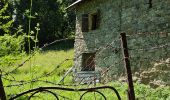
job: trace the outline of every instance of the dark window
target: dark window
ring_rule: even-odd
[[[93,30],[97,30],[95,29],[99,28],[100,24],[100,10],[97,10],[96,13],[91,14],[91,28],[89,29]]]
[[[82,56],[82,67],[81,71],[95,71],[95,53],[83,53]]]
[[[98,28],[97,27],[98,23],[97,25],[98,20],[96,19],[98,19],[97,16],[98,18],[97,14],[93,14],[92,17],[92,28],[90,29],[94,30]]]
[[[149,4],[148,2],[149,5],[149,8],[152,8],[152,0],[149,0]]]
[[[100,24],[100,10],[98,10],[94,13],[90,14],[83,14],[82,17],[82,32],[88,32],[90,30],[97,30],[95,29],[99,28]]]
[[[89,23],[88,14],[83,14],[82,17],[82,32],[88,32],[89,27]]]

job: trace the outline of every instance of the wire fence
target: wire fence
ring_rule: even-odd
[[[161,81],[160,86],[163,82],[165,86],[169,84],[168,79],[169,76],[167,71],[169,70],[170,44],[170,38],[169,36],[163,37],[159,34],[149,34],[151,35],[145,34],[137,34],[135,35],[127,35],[128,44],[128,48],[130,55],[130,59],[129,57],[131,64],[132,72],[134,76],[138,76],[136,81],[143,82],[141,83],[149,84],[157,80],[157,81]],[[117,46],[113,45],[113,43],[117,42],[121,42],[119,38],[112,42],[110,44],[106,44],[106,46],[103,46],[102,49],[98,49],[95,54],[96,57],[100,57],[103,59],[98,60],[92,61],[90,63],[94,62],[98,63],[94,66],[97,68],[101,68],[103,69],[98,70],[100,71],[101,76],[106,76],[107,74],[107,78],[103,82],[108,82],[116,79],[117,75],[122,77],[126,74],[123,65],[124,65],[122,52],[121,49],[120,43],[117,43]],[[159,71],[165,74],[159,75],[157,72]],[[111,50],[111,52],[107,54],[108,50]],[[112,60],[110,65],[109,66],[110,59]],[[105,68],[102,68],[103,67],[101,66],[105,66]],[[158,70],[156,71],[154,73],[154,70]],[[156,67],[161,67],[159,68]]]
[[[16,88],[21,88],[22,86],[22,89],[20,91],[24,90],[23,88],[24,88],[31,84],[35,84],[39,83],[39,84],[43,83],[57,86],[64,87],[62,86],[67,87],[74,87],[76,90],[83,86],[79,85],[81,84],[81,82],[77,84],[78,83],[74,84],[65,84],[57,83],[52,81],[46,80],[48,79],[44,80],[42,79],[47,78],[48,78],[52,75],[54,75],[57,70],[61,65],[70,60],[74,60],[72,59],[66,59],[61,62],[58,64],[57,64],[55,68],[49,72],[47,72],[47,73],[40,76],[36,76],[36,78],[32,78],[31,80],[23,79],[17,80],[19,79],[15,79],[15,72],[21,68],[24,67],[24,63],[25,64],[31,60],[32,59],[33,59],[37,52],[33,52],[31,56],[27,57],[29,58],[27,59],[20,64],[12,70],[7,72],[1,72],[3,73],[2,75],[2,79],[10,84],[7,85],[6,83],[3,87],[6,89],[8,88],[9,90],[13,89],[12,90]],[[51,43],[47,44],[40,48],[40,50],[43,50],[43,48],[47,47],[54,44],[54,43],[67,40],[69,39],[63,39],[61,40],[57,40]],[[92,92],[96,92],[100,94],[98,95],[102,95],[98,97],[103,98],[105,99],[106,97],[100,92],[94,89],[95,90],[91,90],[89,91],[88,89],[85,91],[90,92],[90,91]],[[105,49],[109,47],[110,48],[111,48],[110,44],[108,44],[104,47],[101,47],[96,50],[101,52]],[[44,90],[42,91],[42,90],[38,92],[43,92],[45,91],[53,94],[53,92],[49,92],[48,90]],[[81,99],[82,98],[83,98],[84,93],[82,96],[82,94],[78,93]],[[33,95],[34,94],[38,93],[37,90],[36,92],[32,94],[29,98],[31,98]],[[64,96],[59,96],[66,99],[70,99]],[[14,95],[12,94],[8,94],[9,97]],[[118,95],[118,99],[120,99],[119,94],[116,95]],[[90,85],[92,84],[89,84],[88,87],[92,87]],[[96,94],[95,98],[97,98],[97,94]],[[82,56],[80,55],[79,55],[77,56]]]
[[[73,87],[75,92],[77,89],[77,93],[78,93],[80,98],[85,94],[81,93],[80,93],[79,89],[83,87],[82,85],[86,84],[87,88],[93,87],[97,87],[96,85],[98,82],[106,84],[114,80],[117,80],[121,82],[126,82],[127,79],[125,78],[126,72],[125,74],[124,61],[123,63],[124,58],[122,54],[121,43],[120,38],[118,38],[113,41],[102,46],[96,49],[95,55],[96,59],[91,59],[91,56],[84,61],[91,60],[86,66],[82,66],[82,67],[86,67],[90,65],[95,61],[95,65],[90,67],[92,68],[95,67],[95,72],[98,72],[93,74],[88,76],[89,75],[81,74],[85,76],[81,77],[76,72],[80,71],[81,73],[81,67],[80,70],[76,71],[75,72],[76,66],[75,68],[74,66],[72,71],[67,74],[70,74],[66,77],[74,76],[73,80],[71,84],[66,82],[60,83],[59,81],[59,83],[55,81],[51,81],[50,76],[55,75],[61,65],[66,63],[67,61],[72,60],[79,59],[79,57],[83,54],[77,55],[76,54],[74,59],[72,59],[68,58],[62,61],[58,64],[50,71],[46,73],[31,79],[15,79],[15,71],[16,71],[24,66],[23,65],[35,56],[36,53],[32,53],[32,55],[12,70],[8,72],[2,72],[2,79],[6,82],[8,83],[3,86],[6,90],[7,88],[12,90],[18,88],[20,88],[20,92],[23,92],[23,88],[24,88],[31,84],[46,84],[53,85],[61,87],[67,87],[65,88]],[[127,35],[128,41],[128,48],[130,55],[129,59],[130,59],[132,71],[133,75],[138,78],[133,80],[139,82],[149,84],[147,83],[152,84],[156,81],[163,82],[158,84],[160,84],[169,85],[165,82],[168,82],[169,72],[167,71],[169,67],[170,62],[169,58],[170,52],[170,41],[169,36],[165,37],[158,37],[160,36],[153,34],[155,35],[146,36],[148,35],[135,34],[137,35]],[[50,93],[55,96],[54,97],[58,98],[58,96],[60,96],[59,98],[63,98],[67,100],[73,100],[72,98],[68,98],[68,96],[64,96],[59,94],[63,94],[63,91],[58,92],[57,90],[48,91],[46,87],[46,89],[38,88],[38,90],[32,92],[34,92],[34,93],[30,95],[29,99],[33,97],[34,97],[34,95],[40,92],[46,92]],[[69,39],[64,39],[60,40],[57,40],[51,43],[47,44],[42,47],[41,46],[41,51],[44,48],[54,44],[58,42],[67,40]],[[101,98],[105,99],[105,94],[101,93],[103,90],[99,91],[97,91]],[[120,77],[124,77],[123,80],[119,80],[117,76],[118,74],[120,79]],[[87,91],[96,92],[96,89],[91,90],[85,90]],[[102,62],[97,62],[100,57],[102,58]],[[14,95],[9,93],[9,97],[14,97]],[[158,74],[159,71],[159,76],[154,73]],[[80,80],[76,80],[77,77]],[[111,95],[112,93],[108,94]],[[118,99],[120,99],[119,96]]]

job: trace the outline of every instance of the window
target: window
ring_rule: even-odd
[[[95,30],[99,28],[100,20],[100,10],[97,10],[97,11],[91,14],[90,22],[91,24],[90,28],[91,30]]]
[[[98,20],[97,17],[98,17],[96,13],[94,14],[92,14],[91,17],[91,21],[92,25],[91,26],[91,30],[96,30],[98,26],[97,27],[98,23],[97,24]]]
[[[81,71],[95,71],[95,53],[83,53],[82,56],[82,67]]]
[[[149,4],[148,2],[149,5],[149,8],[152,8],[152,0],[149,0]]]
[[[90,30],[97,30],[95,29],[99,28],[100,20],[100,12],[98,9],[96,12],[89,14],[83,14],[82,17],[82,32],[88,32]]]

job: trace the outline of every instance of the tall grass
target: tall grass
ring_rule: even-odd
[[[60,65],[60,63],[66,59],[74,58],[73,57],[73,49],[61,50],[52,50],[48,49],[48,50],[41,52],[36,53],[35,57],[32,61],[32,67],[33,79],[34,79],[38,78],[39,81],[36,80],[36,82],[32,82],[32,88],[35,88],[45,86],[59,86],[57,85],[56,85],[44,82],[42,81],[49,81],[57,84],[64,74],[73,64],[73,60],[69,60],[64,63]],[[137,100],[169,100],[170,98],[170,88],[168,87],[153,89],[148,86],[137,83],[135,83],[135,91]],[[24,81],[30,81],[29,68],[29,62],[26,63],[26,64],[17,70],[9,76],[5,77],[8,78],[13,79],[19,81],[23,81],[23,85],[20,85],[12,87],[6,87],[5,89],[8,98],[14,95],[30,89],[30,83],[24,83]],[[95,86],[101,86],[105,85],[112,86],[116,88],[120,94],[122,100],[127,100],[127,84],[114,81],[107,84],[98,84]],[[85,92],[73,92],[54,90],[53,92],[62,96],[68,97],[74,100],[79,100],[80,96]],[[41,100],[39,99],[51,100],[55,99],[51,94],[43,93],[39,93],[32,99],[35,100]],[[117,100],[115,95],[114,92],[106,89],[99,91],[102,92],[108,99],[106,100]],[[84,100],[94,100],[94,97],[97,97],[97,100],[104,100],[101,96],[96,93],[87,93],[83,99]],[[3,80],[4,84],[4,86],[16,84],[22,83],[20,82]],[[69,88],[76,88],[74,89],[90,87],[87,85],[80,85],[78,86],[69,86]],[[72,77],[68,76],[65,81],[65,84],[72,84]],[[29,95],[25,95],[20,98],[19,99],[19,100],[23,100],[27,99],[30,94]],[[47,74],[50,72],[54,70],[55,68],[56,70],[49,75]],[[61,97],[60,98],[61,100],[65,100]],[[41,76],[45,77],[37,78]],[[23,60],[26,58],[24,56]],[[66,86],[62,86],[60,87],[64,87]],[[23,61],[18,61],[21,62]],[[89,86],[92,87],[94,86]]]
[[[16,80],[17,81],[13,81],[3,80],[4,84],[4,86],[20,84],[22,82],[17,82],[20,81],[25,81],[30,82],[31,80],[29,79],[35,79],[47,81],[53,82],[57,84],[57,83],[61,78],[66,71],[73,65],[73,60],[70,60],[66,61],[64,60],[67,59],[72,59],[73,57],[73,49],[68,49],[70,50],[48,50],[40,52],[37,52],[33,58],[32,59],[31,65],[32,69],[30,74],[30,62],[25,63],[24,66],[21,67],[14,72],[7,76],[5,77],[12,80]],[[25,84],[21,85],[22,86],[6,87],[5,89],[8,96],[9,97],[12,95],[25,91],[30,89],[30,83]],[[32,82],[32,88],[38,87],[41,86],[50,86],[53,84],[49,84],[44,82]],[[18,63],[20,63],[24,61],[24,60],[28,58],[28,56],[24,56],[23,59],[18,61]],[[14,68],[10,68],[5,70],[7,71],[7,72],[12,70]],[[65,61],[65,62],[60,65],[61,61],[62,63],[63,61]],[[46,75],[51,72],[53,72],[49,75]],[[43,78],[38,78],[38,77],[42,77]],[[70,80],[71,82],[71,79],[67,79]],[[30,75],[31,74],[33,75]]]

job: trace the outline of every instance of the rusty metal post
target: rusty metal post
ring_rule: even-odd
[[[1,77],[2,76],[0,72],[0,100],[6,100],[5,89],[4,91],[3,83]],[[1,69],[0,71],[1,73]]]
[[[130,64],[129,55],[128,50],[126,37],[126,33],[121,33],[121,38],[122,50],[124,58],[125,67],[128,81],[128,99],[131,100],[135,100],[134,86],[133,85],[132,74]]]

